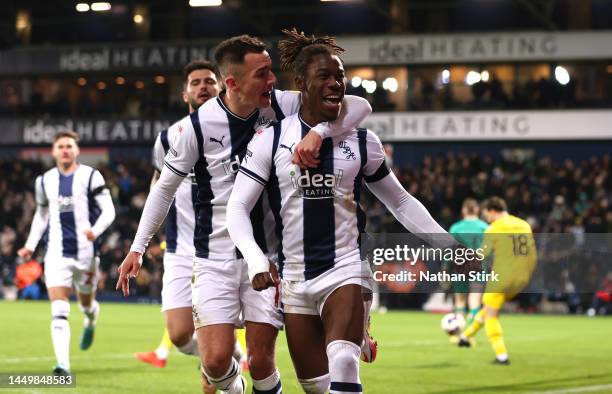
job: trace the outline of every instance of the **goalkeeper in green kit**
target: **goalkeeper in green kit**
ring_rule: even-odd
[[[453,224],[450,228],[449,233],[460,243],[464,246],[475,250],[481,246],[484,233],[489,224],[479,219],[480,209],[478,202],[474,199],[468,198],[462,203],[462,213],[463,219]],[[481,306],[481,300],[484,287],[484,283],[480,282],[475,282],[464,281],[460,282],[452,282],[452,290],[454,294],[454,314],[461,315],[465,321],[467,311],[467,318],[466,327],[470,325]],[[458,339],[451,336],[451,341]],[[450,265],[454,268],[454,263]]]

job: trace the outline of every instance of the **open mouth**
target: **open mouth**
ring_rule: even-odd
[[[208,93],[204,93],[199,95],[198,94],[198,99],[207,100],[211,97],[210,96]]]
[[[271,95],[271,91],[267,91],[263,93],[262,94],[261,96],[265,98],[270,99]]]
[[[324,97],[323,98],[323,102],[322,100],[323,105],[330,107],[335,107],[339,106],[342,101],[342,97],[339,95],[328,95]]]

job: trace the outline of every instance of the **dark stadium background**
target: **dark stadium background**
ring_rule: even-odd
[[[387,141],[394,168],[406,189],[422,201],[445,228],[458,219],[461,201],[468,196],[482,199],[495,194],[506,198],[511,213],[527,219],[537,232],[612,233],[612,188],[610,156],[612,141],[612,0],[409,0],[324,2],[319,1],[225,0],[220,7],[191,7],[187,1],[112,1],[110,11],[77,12],[76,1],[3,1],[0,16],[0,276],[5,297],[13,297],[17,249],[24,243],[35,207],[32,191],[34,179],[52,164],[47,156],[50,136],[61,127],[75,128],[83,135],[82,161],[98,166],[110,186],[119,216],[104,236],[100,298],[118,300],[115,269],[129,248],[149,188],[151,146],[156,133],[187,113],[180,96],[183,64],[194,56],[210,57],[215,44],[228,36],[245,33],[256,35],[268,41],[276,64],[275,47],[281,29],[295,26],[309,33],[338,35],[340,44],[347,43],[348,92],[366,97],[374,107],[373,124],[397,129],[376,131]],[[161,287],[161,236],[148,251],[133,301],[158,301]],[[567,304],[570,311],[583,313],[590,305],[591,294],[568,294],[561,288],[557,293],[525,300],[524,308],[533,309],[548,296]],[[400,232],[401,228],[372,197],[366,204],[370,232]],[[419,306],[423,297],[388,295],[382,300],[392,307]],[[280,88],[291,89],[291,78],[276,69]],[[564,133],[560,138],[552,128],[538,129],[536,125],[558,125],[565,118]],[[397,39],[403,56],[392,56],[387,38]],[[400,119],[423,116],[401,133]],[[587,270],[602,269],[595,260]],[[522,122],[529,122],[528,134]]]

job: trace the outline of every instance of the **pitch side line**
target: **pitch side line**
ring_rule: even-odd
[[[571,388],[554,390],[544,391],[540,391],[529,393],[532,394],[566,394],[583,393],[596,392],[605,390],[612,389],[612,384],[606,384],[604,385],[599,385],[587,386]]]

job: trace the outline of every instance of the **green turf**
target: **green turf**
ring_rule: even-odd
[[[373,316],[373,332],[379,343],[379,357],[373,365],[362,364],[362,382],[366,393],[535,393],[570,388],[583,388],[573,392],[612,392],[612,319],[569,316],[508,315],[501,318],[512,363],[509,367],[489,365],[493,357],[483,332],[477,338],[480,345],[471,349],[460,349],[451,345],[438,326],[442,316],[415,312],[398,312]],[[77,379],[77,389],[59,389],[3,390],[9,392],[66,393],[70,392],[91,393],[199,393],[197,360],[172,351],[167,368],[157,369],[141,363],[133,358],[133,352],[153,349],[158,343],[162,330],[162,317],[156,305],[103,304],[94,344],[88,351],[81,351],[78,346],[83,317],[73,303],[70,321],[72,330],[71,349],[72,370]],[[49,373],[55,362],[49,334],[50,308],[48,302],[0,302],[0,373],[26,372],[35,373]],[[277,359],[283,379],[284,393],[300,393],[282,333],[277,348]],[[601,386],[599,391],[593,391],[587,386]]]

